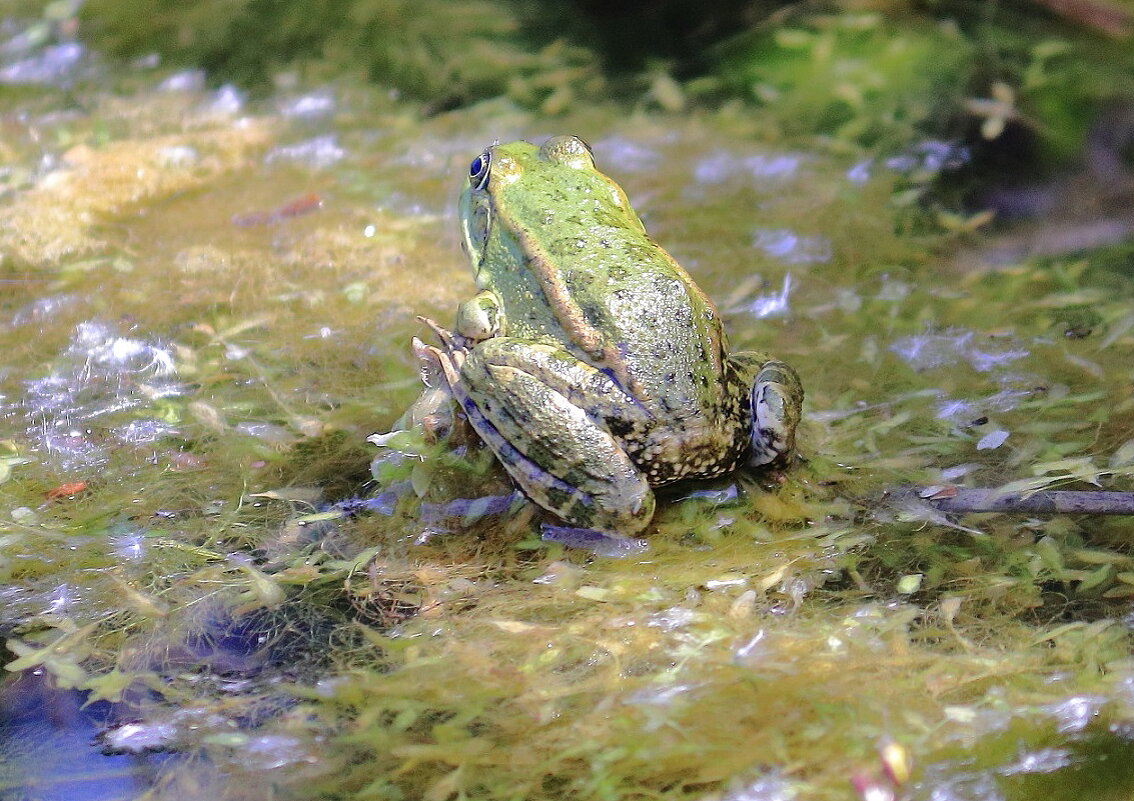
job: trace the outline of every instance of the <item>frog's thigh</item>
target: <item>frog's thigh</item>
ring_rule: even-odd
[[[511,367],[536,377],[540,382],[564,397],[572,404],[584,410],[592,419],[619,420],[628,428],[627,436],[634,435],[635,424],[643,429],[650,424],[650,415],[640,403],[627,393],[611,375],[580,360],[566,350],[552,345],[534,343],[516,338],[501,336],[478,344],[477,353],[485,364],[495,368]]]
[[[751,388],[752,448],[749,465],[758,466],[769,464],[790,454],[794,449],[796,429],[801,418],[803,397],[803,388],[797,374],[791,366],[774,358],[764,362],[755,377]]]
[[[576,526],[630,535],[641,530],[651,519],[655,501],[648,483],[610,432],[556,386],[564,381],[563,371],[548,368],[547,351],[516,340],[498,337],[477,345],[461,367],[461,383],[454,391],[474,427],[525,492],[534,501]],[[561,353],[558,362],[570,373],[570,354]]]

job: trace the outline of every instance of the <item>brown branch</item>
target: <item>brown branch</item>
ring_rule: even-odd
[[[1134,20],[1129,12],[1115,4],[1099,2],[1095,0],[1032,0],[1038,4],[1044,6],[1057,15],[1115,38],[1125,38],[1130,35],[1134,24]]]
[[[1102,491],[1047,490],[1030,493],[1004,493],[995,488],[985,489],[950,488],[924,499],[941,511],[958,513],[975,512],[997,512],[1023,514],[1083,514],[1106,515],[1134,515],[1134,492]]]

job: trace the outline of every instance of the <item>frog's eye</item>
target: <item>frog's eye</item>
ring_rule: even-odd
[[[489,176],[490,152],[487,150],[472,161],[469,170],[469,175],[470,185],[474,190],[479,191],[483,190],[487,185]]]
[[[595,164],[590,146],[583,140],[576,136],[559,136],[547,140],[540,149],[540,156],[543,160],[577,169],[594,170]]]

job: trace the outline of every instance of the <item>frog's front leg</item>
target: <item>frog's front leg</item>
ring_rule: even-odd
[[[529,498],[574,526],[630,536],[645,528],[653,514],[655,501],[650,485],[603,420],[616,419],[631,427],[647,425],[648,414],[605,373],[586,364],[560,348],[507,337],[495,337],[479,343],[449,377],[451,389],[471,424]]]
[[[796,430],[801,419],[804,391],[798,375],[790,365],[757,352],[738,352],[729,356],[729,362],[735,373],[747,386],[750,380],[751,448],[747,464],[753,468],[785,461],[794,450]]]

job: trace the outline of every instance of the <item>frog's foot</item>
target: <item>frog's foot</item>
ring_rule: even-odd
[[[547,355],[525,342],[499,336],[479,344],[457,368],[452,359],[441,359],[452,391],[473,427],[530,499],[577,527],[627,535],[641,531],[652,518],[655,500],[647,481],[607,426],[556,386],[559,382],[546,373],[552,368]],[[561,352],[559,360],[567,370],[574,369],[578,361]]]
[[[442,340],[441,348],[426,343],[414,336],[411,341],[411,349],[418,362],[421,381],[428,388],[447,388],[449,384],[449,374],[456,375],[467,351],[453,347],[451,341]],[[455,366],[454,370],[449,368]]]
[[[642,539],[628,537],[587,529],[549,525],[544,523],[541,527],[541,539],[546,542],[551,542],[570,547],[586,550],[597,556],[615,558],[620,558],[639,555],[649,549],[648,543]]]
[[[436,442],[445,439],[455,444],[471,441],[473,434],[466,421],[456,414],[451,382],[459,380],[460,367],[464,360],[467,351],[457,348],[450,351],[429,345],[414,337],[411,343],[412,350],[419,363],[421,379],[426,388],[418,398],[407,410],[397,424],[395,428],[407,428],[421,426],[426,442]]]
[[[803,397],[803,389],[797,374],[788,364],[777,360],[766,361],[757,374],[752,386],[751,395],[752,430],[751,439],[751,451],[748,464],[754,467],[785,461],[794,449],[796,429],[801,418]]]
[[[445,328],[430,318],[418,316],[418,320],[429,328],[438,338],[443,349],[449,352],[466,351],[475,345],[475,341],[458,333]]]
[[[414,337],[411,344],[412,349],[419,362],[423,383],[431,387],[441,386],[446,387],[452,397],[456,397],[455,387],[461,382],[460,371],[468,352],[459,348],[450,348],[448,342],[442,340],[442,348],[426,344]]]
[[[455,412],[451,394],[446,388],[435,387],[425,389],[403,415],[396,428],[408,429],[416,426],[420,427],[425,443],[434,443],[451,438],[455,431],[459,429],[459,421]]]

